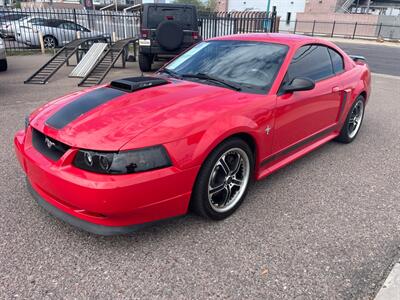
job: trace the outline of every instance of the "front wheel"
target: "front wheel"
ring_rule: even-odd
[[[240,206],[246,195],[253,170],[253,154],[248,144],[241,139],[237,138],[232,138],[221,143],[207,158],[200,171],[192,194],[191,207],[195,212],[204,217],[216,220],[220,220],[229,216]]]
[[[358,96],[355,101],[350,110],[341,130],[340,135],[335,139],[338,141],[344,143],[349,143],[353,141],[356,137],[361,127],[364,115],[365,101],[364,96]]]

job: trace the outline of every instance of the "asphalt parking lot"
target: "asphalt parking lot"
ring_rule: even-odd
[[[400,76],[400,69],[398,59],[400,56],[400,47],[396,47],[387,45],[391,43],[381,44],[359,44],[338,42],[336,44],[340,47],[346,52],[351,55],[359,55],[364,56],[367,60],[372,71],[372,72],[396,76]]]
[[[25,115],[42,104],[56,97],[78,89],[76,79],[66,79],[69,69],[65,68],[46,85],[23,85],[23,80],[45,61],[43,57],[9,57],[9,71],[0,74],[0,126],[2,141],[0,145],[0,298],[71,299],[171,298],[176,299],[230,298],[273,299],[372,299],[400,253],[400,154],[400,121],[400,77],[373,75],[373,90],[362,129],[356,141],[348,146],[331,142],[266,179],[254,184],[241,208],[231,217],[221,222],[206,221],[193,215],[189,215],[146,228],[128,236],[102,237],[82,232],[50,216],[35,203],[25,187],[24,175],[15,158],[12,141],[14,132],[23,126]],[[141,74],[130,62],[127,69],[114,71],[107,79]]]

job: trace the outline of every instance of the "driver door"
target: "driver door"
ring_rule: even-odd
[[[275,153],[291,147],[312,141],[314,135],[331,127],[337,123],[339,111],[341,103],[341,86],[337,79],[333,70],[331,59],[327,47],[319,45],[307,45],[298,49],[289,67],[283,84],[290,83],[295,77],[304,77],[309,78],[315,81],[315,88],[307,91],[298,91],[290,93],[279,93],[277,97],[277,101],[273,150]]]

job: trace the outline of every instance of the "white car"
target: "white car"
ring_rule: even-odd
[[[33,25],[41,25],[47,19],[43,17],[37,17],[27,16],[17,20],[15,20],[7,22],[1,25],[1,29],[2,33],[5,37],[8,37],[15,38],[15,32],[18,31],[19,27],[21,26],[30,27]]]
[[[35,47],[40,46],[39,32],[43,34],[44,48],[54,48],[63,46],[68,43],[77,38],[77,32],[80,32],[80,38],[91,37],[108,37],[101,33],[90,30],[76,23],[67,20],[47,19],[39,24],[30,26],[19,26],[15,36],[16,40],[29,46]]]
[[[6,71],[7,69],[7,65],[6,52],[4,40],[1,37],[0,39],[0,71]]]

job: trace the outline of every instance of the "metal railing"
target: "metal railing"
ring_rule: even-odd
[[[115,41],[131,37],[138,36],[139,32],[140,17],[138,13],[126,11],[123,12],[68,9],[24,9],[22,10],[4,10],[0,11],[0,35],[5,41],[6,48],[7,52],[30,51],[40,48],[39,37],[41,32],[47,47],[50,40],[54,42],[56,48],[61,47],[74,39],[81,37],[88,37],[103,36]]]
[[[339,22],[307,21],[292,21],[288,22],[282,19],[279,23],[279,32],[309,35],[313,36],[330,37],[357,39],[377,39],[379,38],[394,41],[400,41],[400,26],[390,25],[380,23],[376,24],[372,24],[353,22],[351,23],[347,22]]]
[[[42,35],[47,46],[54,42],[55,47],[61,47],[70,41],[78,37],[104,36],[114,41],[139,36],[140,26],[140,12],[127,10],[120,12],[103,10],[97,11],[70,9],[1,9],[0,14],[0,34],[5,40],[6,48],[8,53],[40,49],[39,36]],[[281,20],[273,14],[267,16],[265,12],[200,13],[198,15],[200,26],[200,35],[205,39],[223,35],[258,32],[282,32],[318,36],[373,39],[380,38],[391,40],[400,40],[400,26],[392,26],[381,23],[375,24],[310,21],[291,21]],[[66,21],[67,25],[58,25],[51,28],[41,25],[42,19],[60,22]]]

